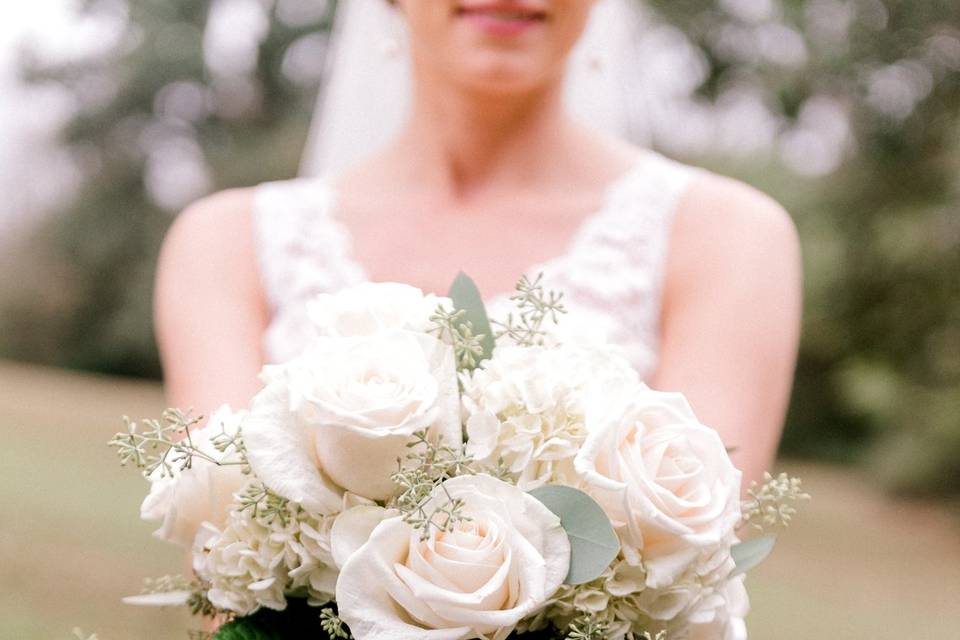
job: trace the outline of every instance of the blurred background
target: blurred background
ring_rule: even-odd
[[[774,196],[792,212],[802,236],[806,274],[804,333],[780,466],[802,475],[814,499],[782,540],[774,557],[751,577],[753,638],[789,640],[812,637],[946,639],[960,635],[960,251],[960,4],[954,0],[646,0],[652,117],[646,144],[679,159],[743,179]],[[74,626],[111,638],[184,638],[185,617],[168,611],[125,608],[118,598],[139,591],[141,578],[178,571],[179,554],[151,538],[136,512],[147,485],[131,470],[119,469],[104,442],[123,425],[118,416],[156,417],[163,406],[150,312],[154,264],[163,233],[184,205],[212,191],[296,175],[322,74],[326,43],[336,2],[321,0],[33,0],[0,3],[0,447],[0,638],[68,638]]]

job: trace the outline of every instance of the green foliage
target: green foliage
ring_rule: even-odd
[[[464,309],[447,310],[443,306],[438,306],[429,319],[434,325],[433,331],[440,340],[448,341],[453,346],[457,369],[461,371],[469,371],[477,367],[480,362],[487,357],[485,345],[486,334],[475,334],[472,321],[468,317],[468,312]]]
[[[562,302],[563,291],[544,290],[542,283],[543,274],[541,272],[532,282],[524,274],[516,286],[517,293],[509,299],[515,303],[516,313],[510,311],[505,322],[493,321],[501,328],[496,334],[496,338],[506,337],[516,344],[528,346],[542,345],[546,334],[543,325],[548,320],[557,325],[560,315],[567,312]]]
[[[811,499],[810,495],[802,491],[802,482],[800,478],[788,476],[785,472],[775,477],[765,471],[763,484],[754,481],[748,491],[749,499],[742,504],[743,522],[760,531],[766,531],[787,528],[797,511],[796,503]]]
[[[431,440],[424,429],[413,434],[413,440],[406,446],[412,450],[404,460],[398,460],[398,471],[391,477],[401,491],[392,502],[392,506],[399,510],[404,520],[420,532],[423,539],[429,538],[432,529],[443,532],[450,531],[457,523],[467,519],[462,513],[463,501],[449,496],[432,510],[427,508],[435,489],[440,488],[446,493],[443,483],[447,480],[459,476],[477,473],[473,459],[466,455],[461,447],[455,447]]]
[[[62,133],[62,145],[77,158],[84,173],[79,193],[3,256],[3,277],[0,287],[0,356],[91,371],[159,377],[160,367],[153,335],[151,307],[154,269],[162,237],[173,214],[152,197],[146,179],[158,143],[173,140],[199,146],[210,175],[209,191],[294,176],[308,127],[315,91],[289,79],[281,70],[285,54],[300,38],[329,30],[330,15],[308,24],[288,25],[278,18],[271,2],[269,28],[256,51],[255,65],[247,72],[229,76],[211,71],[204,63],[203,37],[211,4],[208,0],[120,0],[82,3],[87,16],[126,16],[128,27],[117,45],[104,53],[50,64],[28,49],[23,53],[22,74],[30,82],[58,86],[75,98],[79,108]],[[171,97],[177,88],[199,97],[200,108],[185,111]]]
[[[608,517],[600,506],[587,494],[572,487],[560,485],[547,485],[528,492],[540,501],[558,517],[569,538],[571,549],[569,570],[564,582],[571,585],[583,584],[592,581],[605,571],[620,551],[619,541]]]
[[[330,638],[347,640],[352,637],[346,624],[331,607],[327,607],[321,610],[321,628],[327,633]]]
[[[290,521],[297,517],[300,507],[272,491],[260,482],[253,482],[237,495],[237,508],[239,512],[251,511],[251,517],[268,525],[272,525],[274,521],[279,521],[282,527],[286,527]]]
[[[226,624],[213,636],[213,640],[289,640],[293,638],[314,638],[318,640],[348,640],[351,636],[348,628],[338,616],[335,605],[327,606],[321,609],[309,606],[304,599],[289,598],[289,604],[285,611],[279,612],[264,608],[249,616],[237,618]],[[562,635],[551,629],[521,634],[513,633],[508,637],[526,640],[560,640]],[[597,624],[578,618],[579,627],[575,630],[571,628],[571,633],[582,633],[586,631],[594,635],[574,635],[575,638],[596,638]]]
[[[735,564],[735,568],[732,574],[734,576],[745,573],[759,565],[763,560],[767,558],[772,551],[776,541],[776,536],[767,534],[737,544],[731,547],[731,556]]]
[[[222,626],[216,634],[213,640],[287,640],[293,638],[315,638],[319,640],[333,640],[344,636],[331,636],[321,624],[321,611],[308,605],[305,599],[288,598],[287,610],[279,611],[263,608],[251,615],[238,618]],[[334,611],[326,607],[323,611]]]
[[[571,622],[566,636],[566,640],[605,640],[608,629],[606,624],[596,620],[591,614],[584,614]]]
[[[493,334],[483,301],[478,288],[471,278],[461,271],[452,284],[448,294],[456,311],[448,318],[438,318],[449,323],[449,333],[453,338],[459,368],[469,370],[474,368],[482,361],[491,357],[495,346]]]
[[[249,473],[249,467],[239,435],[229,435],[224,431],[211,441],[221,443],[223,458],[214,457],[194,445],[192,433],[203,418],[194,418],[175,409],[167,409],[160,420],[150,419],[137,423],[125,418],[127,430],[117,433],[107,444],[116,449],[121,465],[133,464],[145,476],[149,476],[159,469],[160,477],[169,477],[193,466],[195,461],[222,466],[242,466],[245,472]],[[227,454],[227,447],[235,447],[231,453]]]
[[[736,3],[718,3],[713,0],[652,0],[650,4],[698,45],[708,66],[708,79],[699,89],[704,100],[718,100],[744,86],[757,90],[790,127],[813,101],[825,97],[848,112],[851,151],[835,174],[813,180],[780,176],[768,161],[738,173],[745,179],[773,193],[795,216],[804,249],[806,284],[803,334],[794,392],[782,445],[783,453],[843,462],[864,461],[890,488],[917,493],[960,494],[960,422],[956,399],[960,396],[960,213],[960,69],[960,4],[951,0],[859,0],[817,3],[791,0],[773,1],[770,15],[758,18],[736,14]],[[784,64],[765,56],[758,31],[770,25],[786,28],[802,40],[806,56],[796,64]],[[712,164],[721,173],[732,173],[730,161],[716,158]]]

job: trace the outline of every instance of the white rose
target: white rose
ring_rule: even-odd
[[[507,637],[521,619],[541,607],[561,584],[568,571],[570,545],[558,517],[530,495],[513,486],[486,475],[456,477],[443,484],[450,497],[464,500],[463,514],[471,519],[458,522],[448,534],[432,529],[427,539],[397,516],[378,523],[369,538],[343,565],[337,585],[336,596],[340,614],[357,640],[465,640],[475,638],[501,640]],[[442,488],[434,493],[434,501],[447,500]],[[337,546],[335,529],[333,545]]]
[[[151,489],[141,506],[141,517],[145,520],[161,520],[161,526],[153,533],[156,537],[188,547],[192,545],[197,532],[204,521],[219,527],[226,522],[233,494],[241,488],[248,479],[242,472],[240,465],[218,465],[198,457],[193,460],[192,466],[181,471],[174,470],[172,476],[162,477],[161,468],[156,469],[149,478]],[[246,412],[234,413],[225,405],[212,414],[204,428],[190,430],[191,441],[203,454],[224,462],[237,461],[236,452],[232,446],[221,454],[210,441],[221,434],[236,435]]]
[[[745,576],[741,574],[727,581],[719,591],[718,595],[720,600],[719,604],[711,603],[711,608],[708,612],[708,622],[695,622],[691,627],[691,640],[748,640],[745,618],[749,612],[749,599],[744,583]]]
[[[638,385],[638,376],[626,361],[607,349],[562,345],[554,348],[510,346],[499,346],[491,359],[484,362],[469,376],[463,376],[465,421],[468,438],[466,453],[491,469],[502,461],[522,489],[528,490],[550,483],[577,485],[573,460],[587,436],[584,422],[585,402],[593,388],[608,390],[611,386]]]
[[[439,297],[432,294],[424,295],[420,289],[408,285],[395,283],[376,283],[366,282],[340,291],[334,294],[319,294],[308,305],[309,316],[320,336],[345,337],[370,335],[379,331],[394,329],[405,329],[417,332],[427,332],[431,327],[430,317],[441,304],[452,309],[450,298]]]
[[[265,370],[266,388],[254,399],[249,416],[244,425],[244,440],[250,465],[258,477],[272,490],[317,512],[326,513],[339,508],[339,494],[342,489],[373,500],[386,500],[397,491],[391,478],[397,459],[405,455],[413,433],[421,429],[451,445],[459,445],[462,439],[459,418],[459,399],[452,347],[428,335],[392,329],[359,338],[317,338],[304,355],[285,364]]]
[[[668,586],[709,548],[729,541],[740,516],[739,500],[741,473],[733,465],[716,431],[699,423],[682,394],[654,391],[639,384],[620,401],[606,393],[598,396],[596,405],[587,414],[587,439],[575,461],[576,470],[583,475],[588,491],[602,506],[618,530],[626,559],[642,563],[647,573],[647,586],[656,589]]]

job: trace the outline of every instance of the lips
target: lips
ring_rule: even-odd
[[[459,5],[456,12],[458,16],[482,18],[506,22],[538,22],[546,20],[548,14],[543,9],[529,3],[507,2],[464,2]]]

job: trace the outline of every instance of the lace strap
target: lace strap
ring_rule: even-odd
[[[652,371],[659,351],[660,318],[671,230],[676,209],[691,182],[702,170],[676,162],[652,151],[646,151],[636,167],[609,189],[602,213],[594,218],[573,248],[571,259],[563,263],[559,277],[579,304],[593,309],[603,309],[617,320],[618,334],[609,337],[621,345],[633,345],[639,351],[626,354],[640,370]]]
[[[304,298],[317,293],[334,290],[359,281],[362,277],[349,258],[350,241],[342,227],[333,223],[334,192],[326,181],[316,178],[298,178],[294,179],[264,183],[255,188],[253,216],[262,285],[271,311],[278,311],[288,302]]]

